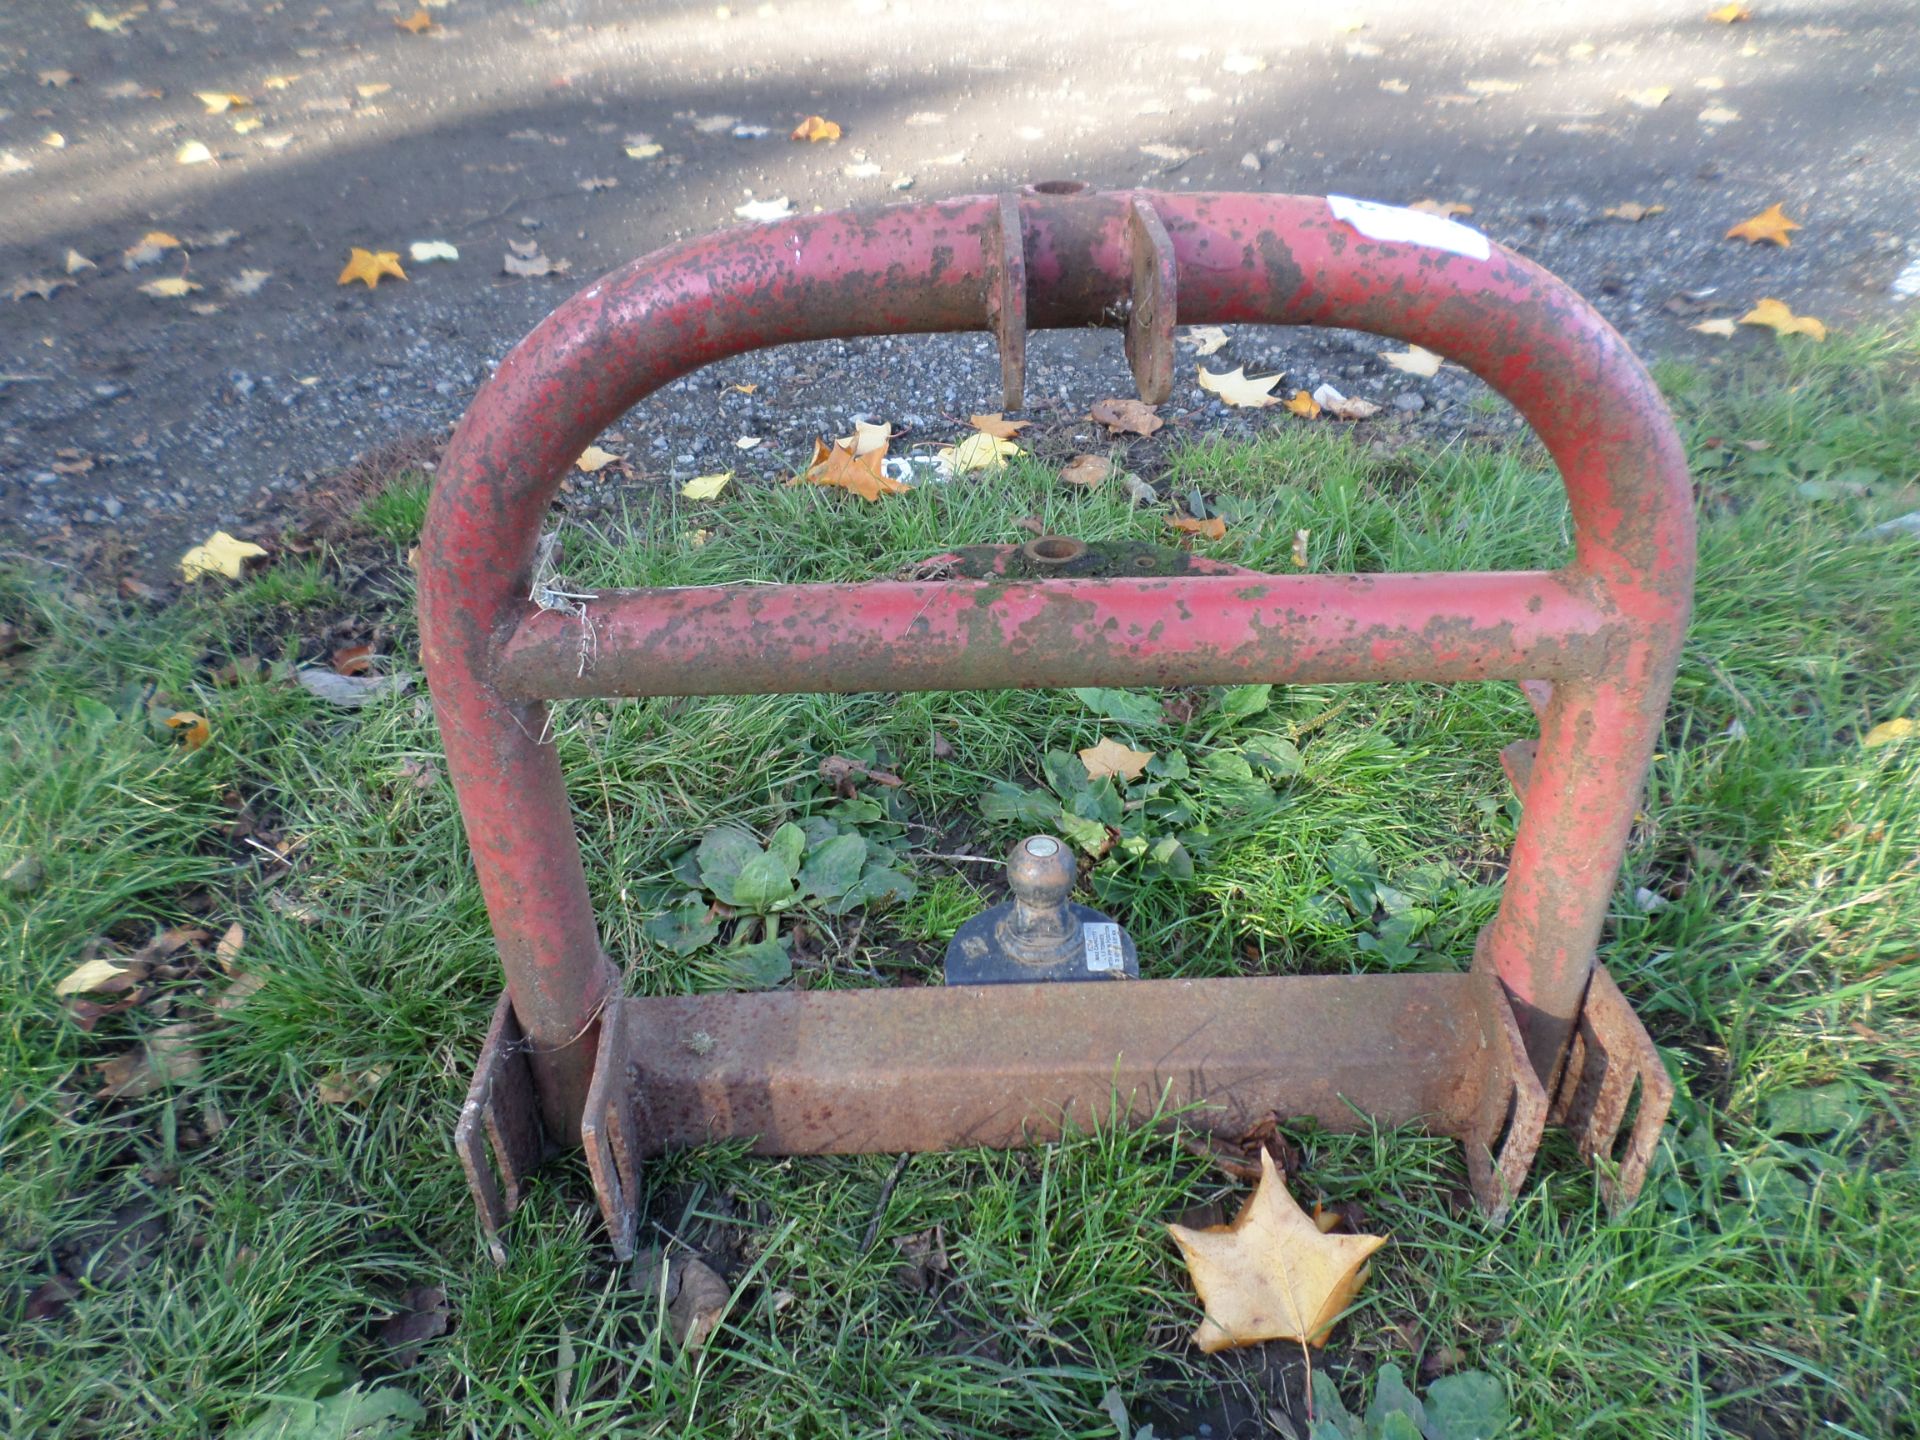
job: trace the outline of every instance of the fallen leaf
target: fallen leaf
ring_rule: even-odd
[[[412,15],[403,19],[396,18],[394,24],[399,28],[411,34],[419,35],[439,28],[423,6]]]
[[[1136,506],[1144,504],[1149,505],[1158,503],[1160,497],[1152,485],[1141,477],[1130,472],[1124,472],[1123,477],[1129,497],[1130,505]]]
[[[727,471],[694,477],[682,486],[680,492],[683,497],[694,500],[713,500],[727,487],[733,477],[733,471]]]
[[[1402,372],[1421,377],[1431,377],[1437,374],[1443,362],[1442,356],[1418,346],[1410,346],[1407,350],[1400,352],[1383,352],[1383,357],[1390,366]]]
[[[1190,327],[1178,340],[1181,345],[1193,349],[1199,357],[1211,356],[1227,344],[1230,337],[1223,328],[1215,326]]]
[[[296,74],[275,74],[265,77],[262,83],[263,87],[270,90],[283,91],[287,89],[301,77]]]
[[[1094,780],[1110,776],[1125,781],[1130,781],[1140,776],[1149,762],[1155,758],[1155,752],[1136,751],[1108,737],[1102,737],[1096,744],[1077,752],[1088,772],[1089,777]]]
[[[538,278],[550,276],[563,276],[570,270],[571,262],[565,259],[555,260],[542,254],[536,242],[510,242],[509,252],[503,256],[503,272],[521,278]]]
[[[578,188],[588,193],[593,193],[617,188],[619,184],[618,179],[613,177],[589,177],[578,182]]]
[[[1763,298],[1746,314],[1740,317],[1739,323],[1770,327],[1779,335],[1804,334],[1816,341],[1824,341],[1827,337],[1827,329],[1823,322],[1811,316],[1798,316],[1782,301],[1772,298]]]
[[[676,1342],[689,1352],[699,1351],[720,1321],[730,1299],[730,1292],[725,1279],[699,1259],[689,1258],[675,1262],[673,1269],[679,1273],[678,1292],[667,1309],[671,1332]]]
[[[1751,244],[1765,242],[1776,244],[1784,248],[1791,248],[1790,232],[1804,227],[1784,215],[1783,204],[1776,203],[1764,211],[1730,228],[1724,238],[1739,238]]]
[[[1073,456],[1060,470],[1060,478],[1067,483],[1089,489],[1095,489],[1106,480],[1112,472],[1112,463],[1107,457],[1089,454]]]
[[[942,450],[938,454],[949,463],[953,474],[964,474],[982,470],[997,470],[1006,468],[1007,457],[1026,454],[1024,450],[1011,440],[999,438],[984,432],[977,432]]]
[[[333,669],[341,675],[353,676],[372,672],[374,660],[374,647],[370,644],[361,644],[334,649],[330,658]]]
[[[126,967],[102,958],[93,958],[80,963],[56,984],[55,994],[60,997],[96,991],[129,972]]]
[[[418,263],[427,263],[435,261],[457,261],[460,257],[457,247],[445,241],[429,240],[412,242],[409,247],[409,256],[412,261]]]
[[[194,92],[205,108],[206,114],[221,114],[231,109],[247,107],[252,103],[248,96],[230,92],[209,92]]]
[[[231,972],[234,964],[245,946],[246,938],[243,926],[238,922],[233,922],[222,935],[215,948],[215,959],[222,969]]]
[[[1474,213],[1472,205],[1458,202],[1445,202],[1422,198],[1412,202],[1404,208],[1419,212],[1447,218]]]
[[[906,1262],[895,1270],[895,1280],[903,1288],[915,1294],[927,1294],[939,1288],[950,1267],[950,1260],[944,1241],[944,1226],[937,1224],[931,1228],[912,1235],[895,1238],[893,1244]]]
[[[1144,438],[1150,437],[1166,423],[1158,416],[1156,407],[1134,398],[1112,398],[1101,400],[1092,405],[1087,418],[1091,421],[1105,426],[1110,434],[1129,433],[1136,434]]]
[[[122,255],[123,268],[133,270],[158,261],[167,249],[180,248],[182,242],[166,231],[149,231],[134,245],[127,248]]]
[[[231,121],[231,127],[234,133],[241,135],[249,134],[264,127],[265,121],[256,116],[248,116]]]
[[[272,275],[272,271],[261,269],[243,268],[237,275],[225,282],[225,288],[229,294],[240,297],[255,295]]]
[[[1727,3],[1707,13],[1706,18],[1709,22],[1728,25],[1751,20],[1752,12],[1747,6],[1737,3]]]
[[[1000,411],[989,414],[977,414],[970,416],[970,423],[976,430],[999,439],[1011,439],[1021,430],[1028,427],[1032,422],[1006,420]]]
[[[387,694],[403,692],[411,686],[414,677],[404,674],[381,676],[348,676],[315,666],[296,669],[295,680],[308,692],[325,701],[348,708],[358,708],[369,704]]]
[[[9,288],[9,295],[16,303],[32,295],[44,299],[49,298],[59,290],[72,287],[73,282],[61,276],[29,276],[16,279]]]
[[[1176,169],[1192,157],[1194,152],[1183,147],[1162,143],[1154,143],[1137,147],[1139,152],[1149,157],[1163,162],[1163,172]]]
[[[74,80],[73,73],[62,69],[44,69],[36,72],[39,83],[50,88],[64,88]]]
[[[67,274],[72,275],[91,269],[97,268],[95,263],[75,249],[69,247],[64,260],[64,267]]]
[[[97,1095],[102,1099],[136,1099],[178,1081],[189,1079],[199,1072],[204,1059],[190,1041],[201,1028],[192,1021],[165,1026],[151,1034],[142,1046],[99,1064],[96,1068],[103,1083]]]
[[[1862,738],[1861,744],[1866,748],[1876,748],[1899,741],[1908,739],[1920,732],[1920,727],[1911,717],[1900,717],[1875,724]]]
[[[1304,390],[1296,390],[1293,396],[1285,402],[1285,408],[1293,414],[1309,419],[1318,417],[1322,409],[1310,393]]]
[[[1667,207],[1662,204],[1646,205],[1635,202],[1624,202],[1618,205],[1606,208],[1603,212],[1605,217],[1635,223],[1643,219],[1666,211]]]
[[[1188,516],[1176,515],[1168,517],[1167,523],[1176,530],[1197,535],[1210,540],[1219,540],[1224,538],[1227,528],[1224,519],[1218,516],[1213,516],[1203,520]]]
[[[1313,393],[1311,398],[1327,413],[1339,419],[1356,421],[1368,418],[1378,413],[1381,407],[1377,403],[1357,398],[1349,398],[1329,384],[1321,384]]]
[[[131,20],[147,12],[147,5],[141,4],[110,16],[98,9],[90,9],[85,16],[85,23],[88,28],[108,33],[117,33]]]
[[[781,196],[769,199],[750,201],[735,207],[733,213],[740,218],[757,222],[768,222],[790,217],[794,214],[794,207],[787,197]]]
[[[575,461],[575,468],[585,473],[595,473],[619,461],[621,457],[597,445],[588,446]]]
[[[1283,1338],[1318,1346],[1368,1278],[1367,1259],[1387,1241],[1379,1236],[1324,1234],[1292,1198],[1269,1153],[1261,1149],[1262,1179],[1231,1224],[1196,1230],[1170,1223],[1167,1230],[1182,1252],[1206,1316],[1191,1338],[1206,1353]]]
[[[390,276],[405,281],[407,278],[401,266],[397,252],[387,251],[374,252],[360,247],[351,247],[349,260],[337,279],[337,284],[344,286],[360,280],[370,289],[376,288],[382,278]]]
[[[1730,338],[1736,333],[1736,322],[1730,317],[1721,317],[1707,320],[1689,327],[1693,331],[1717,337]]]
[[[1622,97],[1637,108],[1654,109],[1664,104],[1671,94],[1671,86],[1654,86],[1631,91],[1621,92]]]
[[[177,164],[185,166],[209,162],[215,158],[206,143],[196,140],[183,144],[176,153],[175,159]]]
[[[833,444],[817,439],[815,451],[807,470],[788,483],[810,483],[846,489],[870,502],[877,502],[881,494],[907,493],[912,487],[890,477],[884,472],[885,447],[857,456],[851,444]]]
[[[662,154],[664,147],[645,136],[629,136],[623,144],[624,152],[630,159],[642,160],[654,158]]]
[[[368,1100],[389,1072],[389,1066],[374,1065],[354,1072],[335,1070],[322,1077],[317,1086],[317,1096],[323,1103],[341,1105],[359,1104]]]
[[[378,1326],[379,1339],[390,1348],[390,1362],[398,1369],[408,1369],[418,1361],[425,1343],[446,1333],[449,1325],[449,1310],[445,1290],[432,1286],[411,1287],[404,1296],[402,1307]],[[378,1432],[371,1428],[363,1433],[370,1437]]]
[[[1724,106],[1708,106],[1700,112],[1698,118],[1702,124],[1715,125],[1730,123],[1740,118],[1739,112]]]
[[[836,141],[841,138],[842,131],[839,125],[818,115],[810,115],[791,132],[790,139],[794,141],[813,142]]]
[[[225,531],[216,531],[203,543],[192,548],[181,557],[179,568],[183,579],[189,581],[216,574],[232,579],[240,579],[249,560],[266,556],[268,552],[257,544],[237,539]]]
[[[168,715],[165,722],[168,727],[176,731],[189,751],[197,750],[206,744],[210,737],[210,724],[204,717],[194,712],[180,711]]]
[[[355,85],[356,94],[362,99],[372,99],[392,91],[392,85],[387,82],[367,82]]]
[[[1217,394],[1226,405],[1243,408],[1261,408],[1280,403],[1279,399],[1270,393],[1283,377],[1282,372],[1259,378],[1246,377],[1244,366],[1222,375],[1216,375],[1203,368],[1199,370],[1198,378],[1201,389]]]
[[[844,447],[850,445],[856,457],[863,456],[876,449],[884,450],[889,446],[892,436],[891,422],[876,423],[855,421],[853,436],[841,438],[837,443]]]
[[[157,298],[180,298],[204,288],[198,284],[178,276],[156,279],[142,284],[137,288],[142,292]]]

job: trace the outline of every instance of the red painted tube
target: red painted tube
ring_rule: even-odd
[[[540,648],[555,645],[559,617],[526,618],[530,563],[544,513],[573,458],[638,399],[670,380],[725,356],[766,345],[850,335],[987,328],[1002,200],[981,198],[803,218],[721,234],[663,250],[594,281],[526,337],[476,399],[445,453],[423,543],[421,610],[425,660],[448,757],[516,1013],[529,1039],[547,1127],[561,1138],[576,1137],[600,1008],[616,982],[598,943],[557,761],[543,745],[540,693],[567,694]],[[1622,339],[1571,290],[1533,264],[1494,245],[1484,261],[1424,245],[1370,240],[1313,197],[1142,194],[1172,241],[1180,322],[1336,325],[1422,344],[1477,373],[1516,406],[1561,468],[1575,522],[1575,560],[1554,582],[1570,601],[1562,619],[1609,640],[1590,649],[1568,634],[1559,654],[1581,658],[1555,685],[1502,903],[1484,947],[1513,998],[1536,1070],[1551,1080],[1578,1009],[1671,682],[1691,598],[1694,546],[1691,493],[1683,455],[1657,391]],[[1125,310],[1134,271],[1127,233],[1131,191],[1020,196],[1027,322],[1035,327],[1109,324]],[[1461,605],[1480,662],[1548,653],[1547,634],[1503,651],[1484,636],[1525,616]],[[651,647],[674,600],[636,595],[608,607],[633,642]],[[1421,641],[1379,635],[1379,669],[1342,659],[1341,678],[1414,674]],[[703,688],[753,690],[762,680],[742,654],[729,679],[713,673]],[[597,663],[644,687],[644,661],[615,661],[611,635]],[[1517,594],[1485,594],[1485,604],[1504,608]],[[1127,664],[1149,668],[1150,642]]]
[[[1609,647],[1629,642],[1628,626],[1609,619],[1549,572],[1507,574],[1235,576],[985,584],[965,581],[767,587],[731,586],[603,592],[575,616],[532,608],[500,651],[496,678],[502,692],[522,701],[575,697],[942,690],[1267,682],[1314,683],[1360,680],[1470,680],[1574,677],[1603,667]]]

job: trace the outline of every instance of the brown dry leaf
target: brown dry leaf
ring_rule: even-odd
[[[989,414],[977,414],[970,416],[970,423],[976,430],[999,439],[1011,439],[1021,430],[1028,427],[1032,422],[1007,420],[1000,411]]]
[[[1443,357],[1422,347],[1410,345],[1407,350],[1399,352],[1383,352],[1382,357],[1392,367],[1405,373],[1425,378],[1435,376],[1443,363]]]
[[[842,132],[839,125],[818,115],[810,115],[791,132],[790,139],[794,141],[815,142],[828,142],[840,140]]]
[[[1735,334],[1736,323],[1732,317],[1720,317],[1704,321],[1688,328],[1696,332],[1723,338],[1730,338]]]
[[[1309,529],[1297,529],[1294,536],[1291,553],[1292,562],[1296,568],[1305,569],[1309,567],[1309,557],[1308,550],[1311,534]]]
[[[348,708],[360,708],[391,694],[404,692],[412,686],[413,676],[405,674],[378,676],[348,676],[315,666],[306,666],[295,671],[295,682],[319,699]]]
[[[1603,212],[1604,216],[1632,223],[1636,223],[1643,219],[1665,212],[1667,208],[1664,204],[1643,205],[1637,202],[1624,202],[1618,205],[1606,208]]]
[[[938,1290],[950,1269],[949,1255],[945,1245],[943,1225],[937,1224],[931,1228],[912,1235],[895,1238],[893,1242],[905,1262],[893,1272],[895,1280],[902,1288],[917,1294],[926,1294]]]
[[[79,964],[56,984],[55,993],[57,997],[97,992],[128,973],[127,967],[103,958],[92,958]]]
[[[1130,433],[1149,438],[1166,423],[1158,416],[1156,407],[1134,398],[1113,398],[1098,401],[1091,407],[1087,418],[1091,421],[1105,426],[1111,434]]]
[[[152,1033],[141,1046],[95,1066],[103,1085],[97,1093],[100,1099],[136,1099],[175,1082],[190,1079],[199,1072],[204,1059],[190,1042],[200,1029],[196,1023],[186,1022],[166,1026]]]
[[[1189,327],[1179,338],[1180,345],[1193,349],[1199,357],[1211,356],[1225,346],[1230,338],[1223,328],[1215,326]]]
[[[621,459],[618,455],[597,445],[588,446],[575,461],[575,468],[585,473],[596,473],[610,465],[617,463]]]
[[[1060,478],[1067,483],[1089,489],[1095,489],[1106,480],[1112,472],[1112,463],[1107,457],[1088,454],[1081,454],[1073,457],[1060,471]]]
[[[1748,21],[1752,18],[1752,10],[1746,6],[1738,3],[1726,3],[1707,13],[1706,18],[1709,22],[1727,25]]]
[[[207,114],[220,114],[232,109],[247,107],[252,103],[249,97],[238,93],[209,91],[193,93],[201,101]]]
[[[210,740],[210,724],[204,717],[194,712],[182,711],[168,715],[165,724],[178,733],[188,751],[198,750]]]
[[[394,20],[396,27],[415,35],[423,34],[439,28],[423,6],[408,18]]]
[[[1293,414],[1309,419],[1318,417],[1322,409],[1310,393],[1304,390],[1297,390],[1285,404],[1285,408]]]
[[[1096,780],[1105,777],[1114,777],[1124,781],[1131,781],[1143,773],[1146,766],[1154,757],[1155,752],[1140,752],[1104,736],[1095,745],[1076,752],[1088,771],[1090,779]]]
[[[389,1071],[389,1067],[376,1065],[355,1072],[333,1071],[320,1079],[317,1089],[318,1098],[324,1103],[343,1105],[358,1104],[368,1100]]]
[[[401,265],[398,251],[371,251],[358,247],[351,247],[349,260],[337,279],[337,284],[344,286],[358,280],[364,282],[369,289],[376,288],[382,278],[390,276],[405,281],[407,277]]]
[[[503,272],[521,278],[538,278],[550,276],[563,276],[570,270],[571,262],[567,260],[554,260],[542,254],[536,241],[509,242],[509,252],[503,258]]]
[[[1784,248],[1791,248],[1789,233],[1803,227],[1784,214],[1783,204],[1777,203],[1765,210],[1730,228],[1724,238],[1739,238],[1751,244],[1764,242],[1776,244]]]
[[[1209,540],[1219,540],[1224,538],[1227,530],[1226,523],[1221,517],[1215,516],[1202,520],[1189,516],[1175,515],[1167,517],[1167,523],[1175,530],[1196,535]]]
[[[1445,218],[1474,214],[1472,205],[1459,202],[1444,202],[1431,199],[1422,199],[1411,202],[1406,208],[1415,211]]]
[[[1746,314],[1740,317],[1739,323],[1762,326],[1773,329],[1779,335],[1803,334],[1816,341],[1824,341],[1827,337],[1827,329],[1823,322],[1813,316],[1795,315],[1787,304],[1775,298],[1763,298]]]
[[[230,925],[216,944],[215,955],[216,961],[222,969],[231,972],[233,963],[237,959],[244,947],[246,938],[243,926],[237,921]]]
[[[1329,384],[1323,384],[1314,391],[1311,397],[1324,412],[1338,419],[1356,421],[1369,418],[1380,411],[1381,406],[1375,402],[1347,396]]]
[[[1270,1154],[1261,1150],[1262,1179],[1231,1224],[1198,1230],[1171,1224],[1167,1230],[1181,1250],[1206,1315],[1191,1338],[1206,1353],[1279,1339],[1322,1345],[1332,1324],[1354,1299],[1368,1275],[1367,1259],[1387,1241],[1379,1236],[1325,1234],[1294,1201]]]
[[[1218,375],[1201,368],[1198,375],[1200,387],[1218,396],[1228,406],[1242,408],[1262,408],[1283,402],[1270,393],[1283,377],[1280,372],[1266,377],[1248,378],[1243,365],[1230,372]]]
[[[877,502],[881,495],[907,493],[912,487],[894,479],[884,473],[885,445],[858,455],[851,443],[829,445],[824,439],[816,439],[816,448],[807,470],[789,483],[810,483],[843,488],[870,502]]]
[[[334,670],[341,675],[352,676],[364,674],[372,669],[374,647],[370,644],[361,644],[356,646],[340,647],[333,651],[331,661]]]
[[[667,1309],[671,1332],[676,1342],[689,1352],[698,1351],[719,1323],[730,1299],[730,1291],[724,1278],[697,1258],[675,1261],[673,1268],[678,1277],[678,1292]]]
[[[257,972],[241,972],[234,975],[229,984],[213,1001],[213,1009],[219,1013],[229,1013],[241,1007],[245,1001],[264,987],[266,983],[266,976]]]

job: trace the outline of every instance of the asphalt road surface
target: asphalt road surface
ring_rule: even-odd
[[[1468,222],[1555,270],[1592,298],[1644,354],[1719,359],[1783,343],[1751,326],[1724,340],[1688,328],[1770,296],[1840,327],[1920,314],[1920,193],[1920,12],[1910,0],[1753,0],[1751,19],[1715,24],[1707,0],[1357,1],[1351,6],[1209,0],[938,4],[907,0],[783,0],[732,5],[566,0],[458,0],[416,14],[414,0],[12,0],[0,9],[0,550],[73,562],[125,547],[153,574],[214,527],[270,532],[315,485],[367,449],[406,435],[442,436],[505,349],[582,282],[671,240],[742,223],[736,206],[783,199],[800,211],[995,191],[1044,177],[1173,189],[1326,193],[1471,206]],[[724,467],[776,476],[857,415],[944,440],[971,409],[997,409],[997,362],[982,336],[856,341],[744,357],[651,399],[606,443],[626,460],[578,488],[601,495]],[[1289,387],[1325,381],[1388,406],[1377,425],[1459,433],[1488,412],[1463,374],[1416,381],[1386,368],[1367,337],[1264,329],[1241,331],[1212,363],[1289,371]],[[1029,402],[1063,425],[1095,398],[1132,393],[1115,335],[1036,336]],[[1170,431],[1288,422],[1279,412],[1225,412],[1196,389],[1185,352]],[[400,252],[408,280],[344,287],[335,282],[353,246]],[[1789,248],[1723,239],[1728,227],[1778,202],[1800,225]],[[567,268],[560,277],[516,278],[502,264],[516,242]],[[812,113],[843,127],[837,143],[794,143],[788,131]],[[445,242],[460,258],[414,263],[414,242]],[[1633,222],[1604,214],[1626,202],[1664,209]]]

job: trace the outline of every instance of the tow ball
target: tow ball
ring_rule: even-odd
[[[767,1156],[1013,1146],[1165,1113],[1233,1135],[1274,1112],[1335,1128],[1416,1125],[1460,1139],[1477,1204],[1499,1218],[1525,1179],[1547,1123],[1567,1126],[1616,1209],[1639,1192],[1672,1094],[1660,1056],[1595,952],[1667,701],[1691,600],[1695,536],[1685,459],[1659,394],[1623,340],[1576,294],[1538,267],[1457,223],[1340,198],[1100,191],[1053,181],[1012,194],[791,219],[692,241],[636,261],[580,291],[516,347],[477,396],[444,455],[422,544],[423,654],[448,762],[506,978],[455,1135],[494,1258],[529,1171],[556,1148],[582,1145],[615,1253],[632,1254],[643,1159],[670,1148],[737,1138]],[[599,942],[558,758],[542,737],[548,700],[581,697],[1417,680],[1520,683],[1540,723],[1501,754],[1524,805],[1498,908],[1466,972],[1142,980],[1134,943],[1113,919],[1073,903],[1070,852],[1050,835],[1020,841],[1009,865],[1010,900],[960,928],[940,987],[628,998]],[[1004,409],[1020,407],[1028,327],[1121,326],[1140,396],[1163,402],[1173,385],[1175,316],[1183,323],[1326,325],[1365,330],[1429,348],[1482,377],[1521,412],[1560,469],[1571,507],[1575,553],[1562,569],[1460,574],[1271,575],[1146,547],[1063,539],[957,549],[903,581],[602,591],[562,612],[529,599],[541,520],[573,458],[642,396],[710,362],[764,345],[867,334],[990,329],[999,340]]]

